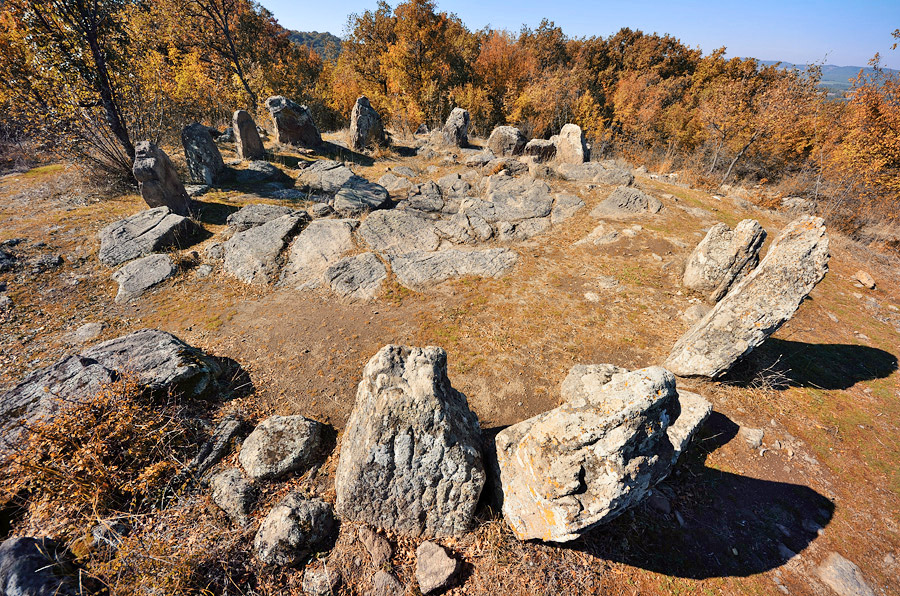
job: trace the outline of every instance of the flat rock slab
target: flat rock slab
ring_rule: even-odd
[[[561,164],[556,167],[557,173],[565,180],[581,182],[589,182],[609,185],[624,186],[629,186],[633,183],[634,177],[630,172],[622,168],[610,165],[605,165],[598,162],[587,162],[579,164]]]
[[[556,225],[565,221],[572,217],[581,209],[585,206],[584,200],[574,195],[568,194],[558,194],[555,198],[552,209],[550,218],[551,224]]]
[[[514,251],[502,248],[479,250],[448,249],[431,252],[417,252],[390,258],[391,268],[400,283],[410,289],[422,289],[455,277],[467,276],[490,277],[498,277],[511,270],[518,260],[518,256]]]
[[[724,222],[714,225],[688,258],[683,278],[684,285],[693,290],[706,294],[711,302],[719,301],[735,283],[747,275],[759,262],[759,251],[766,237],[766,232],[757,221],[748,219],[740,222],[733,231]]]
[[[197,226],[188,218],[172,213],[169,208],[163,206],[143,211],[108,225],[99,232],[100,244],[99,258],[102,263],[112,266],[174,246],[184,246],[198,230]]]
[[[727,371],[737,360],[751,351],[781,327],[797,310],[800,304],[827,272],[829,259],[828,242],[823,219],[805,215],[789,224],[771,246],[762,263],[730,290],[714,308],[677,341],[664,365],[679,376],[694,376],[715,377]]]
[[[358,235],[371,250],[384,254],[393,255],[401,255],[419,251],[432,251],[437,249],[441,241],[433,222],[420,217],[409,211],[391,210],[372,212],[359,226]]]
[[[354,248],[352,232],[360,223],[356,219],[325,219],[312,221],[293,241],[287,263],[282,271],[281,284],[301,288],[315,288],[321,284],[325,270]]]
[[[290,473],[307,470],[317,462],[321,452],[325,431],[325,425],[298,415],[292,416],[272,416],[262,421],[247,438],[242,445],[239,457],[240,464],[252,479],[265,481],[278,479]]]
[[[163,254],[153,254],[132,261],[115,272],[111,278],[120,285],[115,300],[118,304],[127,302],[139,296],[151,288],[171,277],[176,273],[177,268],[170,256]]]
[[[356,177],[336,193],[333,206],[336,211],[345,215],[356,215],[380,208],[389,200],[389,193],[385,188],[375,183],[369,182],[362,178]]]
[[[502,221],[513,223],[527,219],[545,217],[551,214],[553,203],[553,198],[550,193],[550,188],[545,182],[528,177],[514,178],[503,174],[489,177],[487,185],[487,191],[483,201],[473,200],[472,206],[466,209],[466,213],[476,213],[489,223],[494,223]]]
[[[250,228],[258,226],[283,216],[296,214],[300,213],[289,207],[285,206],[266,204],[252,204],[241,208],[236,212],[229,215],[226,220],[226,225],[236,232],[244,231]]]
[[[355,256],[344,258],[326,269],[323,276],[325,282],[337,295],[354,300],[371,300],[376,296],[387,276],[387,270],[374,253],[368,252]]]
[[[363,372],[354,407],[343,435],[335,482],[338,513],[350,520],[363,522],[409,536],[439,536],[460,535],[471,529],[475,511],[485,479],[481,450],[481,430],[476,416],[469,410],[465,396],[452,387],[446,373],[446,351],[436,347],[421,348],[387,345],[371,358]]]
[[[654,197],[634,188],[619,186],[603,201],[593,209],[590,216],[599,218],[606,217],[616,218],[632,216],[642,214],[654,214],[659,212],[663,207],[661,202]]]
[[[302,170],[297,180],[297,185],[308,188],[312,191],[333,195],[356,176],[351,170],[340,162],[332,160],[317,160]]]
[[[406,195],[413,184],[410,180],[405,177],[399,176],[391,172],[387,172],[382,177],[378,179],[377,183],[382,186],[393,196],[402,196]]]
[[[225,270],[245,283],[252,284],[271,284],[277,280],[282,259],[282,253],[290,240],[298,230],[309,218],[296,214],[280,216],[264,224],[237,233],[223,244]]]

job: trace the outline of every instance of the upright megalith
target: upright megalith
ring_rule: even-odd
[[[372,107],[367,97],[362,96],[357,99],[351,114],[350,129],[350,148],[356,151],[361,151],[367,147],[384,144],[385,140],[384,128],[381,117]]]
[[[470,122],[470,116],[468,110],[457,107],[451,111],[441,132],[441,135],[445,144],[451,145],[459,147],[464,147],[468,145],[468,130]]]
[[[410,536],[445,536],[462,534],[471,528],[475,510],[485,479],[481,449],[481,429],[475,414],[470,411],[465,396],[452,387],[447,377],[446,351],[437,347],[422,348],[388,345],[377,352],[365,367],[355,403],[343,437],[335,482],[337,512],[343,517]]]
[[[308,147],[315,147],[321,144],[321,137],[310,112],[306,106],[298,104],[283,96],[274,96],[266,99],[266,106],[272,116],[275,134],[275,141],[280,144]]]
[[[152,208],[165,206],[178,215],[186,216],[190,214],[190,199],[183,184],[179,179],[176,169],[166,153],[155,144],[149,141],[141,141],[135,145],[135,161],[133,167],[133,174],[139,185],[142,197],[148,205]]]
[[[524,151],[527,141],[525,137],[519,129],[511,126],[497,126],[492,132],[488,141],[488,147],[497,157],[520,155]]]
[[[751,351],[781,327],[797,310],[800,304],[826,274],[829,257],[828,240],[823,219],[811,216],[804,216],[790,223],[775,241],[760,265],[730,290],[713,309],[679,339],[665,363],[666,368],[681,376],[716,377],[729,369],[737,360]]]
[[[222,157],[208,128],[200,123],[195,123],[185,127],[182,131],[181,137],[191,181],[195,183],[211,186],[222,179],[226,172],[226,168]]]
[[[759,262],[759,251],[766,237],[766,232],[757,221],[748,219],[741,221],[732,231],[724,222],[713,226],[691,254],[686,265],[683,280],[684,285],[689,288],[708,295],[710,302],[716,302],[724,296],[733,285],[745,277]]]
[[[569,123],[563,126],[558,136],[554,137],[556,146],[556,159],[558,163],[567,163],[576,164],[588,161],[589,155],[589,151],[587,147],[582,129],[577,125]]]
[[[236,151],[239,158],[243,160],[259,160],[265,158],[265,152],[263,144],[253,119],[247,111],[243,110],[236,110],[233,116],[233,129],[236,145]]]

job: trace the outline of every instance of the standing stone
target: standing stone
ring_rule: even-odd
[[[350,130],[350,145],[353,150],[360,151],[370,146],[384,144],[385,138],[383,125],[381,117],[371,106],[367,97],[363,96],[358,98],[351,113]]]
[[[259,160],[265,158],[265,150],[254,121],[249,113],[244,110],[236,110],[233,116],[233,129],[236,145],[237,156],[242,160]]]
[[[666,367],[679,376],[696,376],[715,377],[729,369],[737,360],[751,351],[781,327],[797,310],[802,301],[826,274],[829,255],[826,231],[822,218],[804,216],[789,224],[775,241],[760,265],[734,287],[710,312],[679,339],[665,363]]]
[[[283,96],[274,96],[266,99],[266,105],[273,119],[276,143],[306,147],[314,147],[321,144],[321,136],[315,125],[310,112],[306,106],[300,105]]]
[[[563,542],[573,540],[592,527],[607,522],[642,500],[654,485],[666,476],[694,433],[711,411],[710,403],[692,394],[678,395],[674,375],[658,366],[631,372],[614,372],[621,369],[607,366],[577,367],[562,386],[564,405],[502,430],[496,437],[497,460],[503,497],[502,513],[518,539]]]
[[[420,348],[390,345],[381,349],[366,365],[353,410],[344,433],[336,476],[336,509],[343,517],[410,536],[439,536],[460,535],[470,529],[485,477],[480,446],[481,430],[476,416],[469,410],[465,396],[452,387],[447,377],[445,351],[437,347]]]
[[[571,123],[563,126],[556,140],[556,158],[559,163],[567,163],[576,164],[588,161],[589,154],[582,130],[579,126]]]
[[[445,142],[450,145],[454,145],[458,147],[464,147],[468,145],[468,130],[470,122],[470,116],[468,111],[456,106],[451,112],[442,130]]]
[[[211,186],[220,181],[225,174],[226,170],[222,157],[207,127],[197,122],[186,127],[182,131],[181,137],[191,181],[195,183]]]
[[[153,143],[149,141],[141,141],[135,145],[135,161],[133,167],[133,174],[139,185],[142,197],[151,208],[166,206],[174,213],[186,217],[190,214],[190,199],[183,184],[179,179],[175,167],[165,152]]]
[[[520,155],[523,151],[526,145],[526,138],[519,129],[511,126],[498,126],[492,132],[488,141],[488,146],[495,156],[507,156]]]
[[[757,221],[748,219],[740,222],[733,231],[723,222],[713,226],[691,254],[686,265],[683,281],[686,287],[708,295],[711,302],[719,301],[732,286],[748,274],[759,262],[759,251],[766,237],[766,232]]]

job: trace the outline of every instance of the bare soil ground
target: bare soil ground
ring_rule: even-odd
[[[384,344],[441,345],[448,353],[450,379],[467,397],[488,435],[559,404],[558,386],[573,364],[609,362],[633,369],[662,362],[676,339],[689,327],[679,314],[699,300],[679,284],[684,261],[711,224],[757,218],[773,239],[791,216],[755,206],[765,198],[755,190],[738,200],[642,177],[635,182],[664,201],[662,213],[610,224],[618,231],[639,224],[636,234],[605,246],[572,246],[598,223],[587,214],[612,188],[583,188],[552,180],[553,191],[577,193],[588,204],[574,218],[527,242],[512,245],[521,257],[512,273],[497,280],[461,279],[418,294],[391,281],[386,292],[370,303],[345,303],[328,292],[248,287],[218,269],[206,279],[196,275],[196,257],[211,239],[173,251],[184,266],[179,275],[129,305],[116,305],[112,270],[99,263],[97,233],[102,226],[146,207],[137,194],[99,201],[81,188],[72,167],[58,164],[0,178],[0,240],[25,239],[8,250],[24,261],[49,253],[63,256],[62,266],[43,270],[26,266],[0,275],[14,307],[0,312],[0,387],[9,387],[27,373],[76,350],[68,334],[86,322],[104,322],[99,341],[145,327],[160,328],[210,352],[235,359],[251,374],[253,394],[224,406],[222,410],[241,409],[256,417],[296,412],[332,424],[340,432],[349,415],[363,365]],[[668,514],[644,505],[568,546],[516,542],[499,515],[484,506],[477,531],[446,544],[465,561],[464,581],[448,594],[831,594],[813,570],[830,552],[838,552],[858,565],[877,594],[900,594],[900,380],[896,358],[900,336],[899,262],[831,232],[831,270],[788,324],[721,382],[680,381],[713,402],[715,412],[674,474],[660,487],[672,506]],[[246,553],[253,531],[236,532],[206,496],[200,496],[184,531],[206,532],[194,547],[203,568],[243,569],[243,583],[267,594],[299,589],[303,569],[275,572],[253,563]],[[305,205],[266,199],[237,186],[202,195],[199,219],[212,235],[222,232],[226,215],[251,202]],[[373,570],[349,523],[344,525],[332,559],[352,567],[347,588],[352,593],[366,593]],[[390,166],[409,165],[432,179],[465,167],[424,161],[401,150],[358,161],[354,171],[374,181]],[[271,502],[290,489],[317,490],[331,498],[336,452],[321,470],[268,489],[262,500]],[[395,537],[394,571],[405,582],[414,582],[415,542]],[[763,450],[752,450],[737,432],[740,426],[765,429]],[[875,291],[862,288],[852,276],[859,269],[865,269],[879,282]],[[311,157],[284,153],[278,159],[286,167]],[[203,551],[222,536],[215,557],[205,561]],[[602,287],[599,276],[616,278],[618,287]],[[224,544],[245,553],[221,555]],[[599,294],[599,303],[586,300],[586,292]]]

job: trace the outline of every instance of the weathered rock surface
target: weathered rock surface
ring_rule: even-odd
[[[219,507],[237,523],[246,526],[249,522],[248,516],[252,509],[258,492],[253,484],[247,480],[238,468],[228,468],[212,477],[210,484],[212,491],[212,498],[215,504]]]
[[[367,97],[361,96],[357,100],[351,113],[350,128],[350,148],[356,151],[361,151],[367,147],[385,144],[385,135],[381,117],[372,107]]]
[[[535,158],[537,162],[542,163],[552,160],[556,155],[556,145],[552,140],[538,139],[532,139],[524,146],[524,154]]]
[[[111,278],[120,285],[115,300],[118,304],[127,302],[141,295],[149,289],[174,275],[177,269],[171,257],[164,254],[153,254],[132,261],[115,272]]]
[[[298,215],[301,213],[286,206],[266,204],[250,204],[229,215],[226,220],[226,225],[235,232],[240,232],[269,222],[285,215]]]
[[[489,178],[484,200],[472,199],[461,210],[468,214],[474,213],[489,223],[505,222],[514,223],[529,219],[546,217],[552,212],[553,200],[549,187],[545,182],[527,177],[516,178],[500,174]]]
[[[741,357],[750,352],[772,334],[795,313],[802,301],[825,275],[829,256],[825,226],[821,218],[804,216],[789,224],[775,241],[760,265],[730,290],[707,315],[692,327],[675,345],[664,365],[678,375],[714,377],[726,371]]]
[[[409,211],[391,210],[373,212],[359,226],[358,235],[371,250],[387,255],[401,255],[421,251],[432,251],[438,248],[440,241],[433,222],[420,217]]]
[[[577,164],[588,161],[589,153],[584,137],[582,129],[577,125],[569,123],[563,126],[556,140],[556,159],[558,163],[566,163]]]
[[[260,423],[243,443],[239,456],[240,464],[251,478],[265,481],[278,479],[292,472],[303,471],[315,465],[320,457],[325,431],[325,425],[298,415],[292,416],[271,416]]]
[[[323,276],[325,282],[337,295],[354,300],[371,300],[376,296],[383,282],[387,277],[387,270],[374,253],[367,252],[356,256],[344,258],[326,269]]]
[[[445,548],[432,542],[427,541],[420,544],[416,551],[417,557],[415,574],[422,594],[428,594],[448,586],[457,570],[458,566],[458,561],[447,553]]]
[[[613,375],[628,372],[628,370],[611,364],[595,364],[591,365],[577,365],[571,368],[560,387],[560,393],[565,401],[574,401],[585,400],[598,391],[612,379]]]
[[[225,270],[244,282],[250,284],[271,284],[277,280],[282,259],[282,254],[289,241],[308,218],[297,214],[285,215],[261,225],[237,233],[223,244]]]
[[[20,538],[9,539],[0,544],[0,594],[7,596],[73,596],[80,593],[78,583],[74,578],[78,576],[65,568],[71,558],[63,546],[48,538]]]
[[[100,246],[99,257],[102,263],[112,266],[170,247],[185,246],[197,230],[196,225],[188,218],[172,213],[169,208],[164,206],[143,211],[105,226],[99,233]]]
[[[720,223],[712,227],[688,258],[683,278],[683,282],[686,287],[708,295],[710,301],[715,302],[721,299],[733,285],[748,274],[759,263],[759,251],[766,237],[766,232],[757,221],[748,219],[740,222],[733,231],[725,224]]]
[[[359,539],[369,553],[374,567],[379,568],[390,562],[393,550],[389,541],[383,536],[368,526],[362,526],[359,530],[358,535]]]
[[[273,120],[275,136],[275,142],[281,144],[312,148],[321,144],[321,137],[310,113],[306,106],[300,105],[283,96],[274,96],[266,99],[266,106]]]
[[[459,147],[466,147],[468,144],[468,130],[470,122],[470,116],[468,111],[456,106],[451,112],[442,130],[445,143]]]
[[[337,212],[351,216],[356,215],[380,208],[389,200],[389,194],[385,188],[375,183],[368,182],[364,179],[359,178],[340,189],[335,195],[334,208]]]
[[[629,171],[622,168],[597,162],[589,162],[577,164],[565,163],[557,166],[556,171],[564,180],[583,182],[590,182],[609,185],[629,186],[633,183],[634,177]]]
[[[656,198],[637,189],[624,186],[619,186],[603,201],[593,209],[590,216],[599,218],[606,217],[626,217],[641,214],[656,214],[662,209],[662,203]]]
[[[438,347],[417,348],[389,345],[381,349],[366,365],[354,408],[344,433],[335,481],[338,513],[344,517],[410,536],[459,535],[469,530],[485,479],[480,447],[481,433],[477,418],[469,409],[465,397],[451,386],[446,374],[446,353]]]
[[[312,191],[332,195],[336,193],[356,176],[351,170],[340,162],[332,160],[318,160],[302,170],[297,180],[299,186],[308,188]]]
[[[337,567],[328,565],[326,561],[320,564],[312,563],[307,566],[304,572],[302,587],[305,594],[309,596],[336,596],[342,582],[342,576],[340,571]]]
[[[854,278],[861,284],[865,287],[869,289],[875,289],[876,283],[873,277],[867,272],[863,270],[859,270],[854,274]]]
[[[411,181],[405,177],[397,175],[391,172],[388,172],[378,179],[377,183],[382,186],[392,195],[405,195],[413,185]]]
[[[815,570],[816,575],[839,596],[875,596],[875,592],[868,586],[858,566],[837,553],[832,552]]]
[[[410,191],[407,200],[402,206],[406,209],[420,211],[426,213],[440,213],[444,208],[445,204],[441,190],[436,182],[430,181],[425,183],[414,186]]]
[[[379,570],[373,577],[373,589],[367,596],[397,596],[405,593],[403,585],[399,581],[393,574],[383,570]]]
[[[281,284],[302,288],[314,288],[320,285],[325,270],[354,248],[352,232],[359,225],[359,221],[354,219],[327,219],[313,221],[298,235],[291,246],[287,264],[282,273]]]
[[[451,278],[463,276],[498,277],[511,270],[518,260],[518,255],[513,251],[503,248],[478,250],[447,249],[431,252],[415,252],[389,257],[392,271],[402,285],[411,289],[423,289]]]
[[[488,148],[492,151],[495,156],[512,156],[522,154],[526,144],[527,140],[519,129],[511,126],[498,126],[492,132],[488,140]]]
[[[220,152],[208,128],[201,124],[195,123],[183,128],[181,135],[182,142],[185,152],[185,156],[191,181],[195,183],[211,186],[221,181],[226,175],[227,171]]]
[[[566,194],[558,194],[555,198],[551,213],[551,223],[555,225],[559,224],[573,216],[581,209],[585,206],[584,200],[574,195]]]
[[[653,367],[631,372],[616,372],[610,367],[578,367],[564,383],[563,405],[506,429],[496,437],[498,464],[503,495],[503,514],[517,538],[562,542],[575,539],[586,530],[612,519],[644,498],[652,487],[667,475],[678,456],[711,409],[706,401],[692,394],[684,398],[687,405],[681,405],[673,374],[661,368]]]
[[[133,174],[139,185],[142,197],[151,208],[161,207],[165,206],[178,215],[186,216],[190,214],[190,199],[182,183],[178,178],[177,171],[166,153],[152,142],[148,141],[141,141],[135,145],[135,159],[133,167]]]
[[[336,524],[331,506],[326,502],[316,499],[307,500],[297,493],[292,493],[273,508],[262,522],[254,540],[254,548],[259,559],[265,564],[281,566],[291,566],[300,563],[312,551],[325,547],[336,530]]]
[[[289,176],[276,166],[271,163],[261,160],[256,160],[248,162],[244,169],[234,170],[235,181],[241,184],[256,184],[264,182],[268,182],[280,184],[288,184],[292,182]]]
[[[298,178],[298,183],[312,192],[330,195],[334,195],[334,210],[349,215],[355,215],[381,207],[389,198],[389,193],[383,186],[371,182],[353,173],[350,169],[339,162],[328,160],[319,160],[303,170]]]
[[[242,160],[262,160],[265,156],[264,146],[257,130],[255,122],[249,113],[244,110],[236,110],[233,116],[233,131],[237,155]]]

